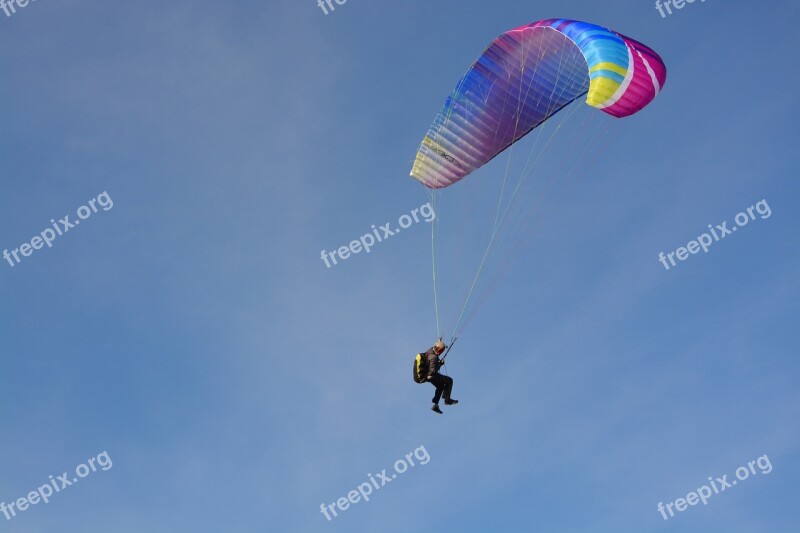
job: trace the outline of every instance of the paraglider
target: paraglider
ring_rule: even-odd
[[[481,54],[458,83],[435,118],[419,146],[410,174],[427,188],[434,207],[438,192],[459,182],[508,149],[571,104],[584,96],[586,104],[616,118],[634,115],[650,104],[663,88],[666,81],[666,67],[659,55],[649,47],[618,32],[590,23],[564,19],[548,19],[516,28],[499,35]],[[531,171],[526,163],[523,173],[504,210],[501,206],[511,165],[507,165],[500,189],[500,197],[487,245],[459,311],[452,322],[451,338],[455,338],[490,253],[497,244],[495,238],[523,181]],[[432,226],[432,246],[434,300],[437,334],[442,339],[437,288],[437,230],[439,218]],[[438,385],[434,408],[440,394]],[[549,141],[539,150],[546,151]],[[442,388],[446,398],[449,390]],[[508,239],[496,239],[504,244]]]
[[[439,372],[443,364],[449,350],[453,343],[448,347],[440,338],[431,348],[424,352],[417,354],[414,363],[414,382],[419,383],[430,382],[435,388],[435,393],[432,402],[431,410],[439,414],[443,414],[439,407],[439,401],[444,395],[445,405],[451,406],[458,404],[458,400],[451,399],[451,393],[454,382],[452,378]]]

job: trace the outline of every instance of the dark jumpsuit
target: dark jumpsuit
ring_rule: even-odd
[[[444,396],[445,401],[450,401],[453,384],[453,380],[450,376],[443,375],[438,372],[442,363],[432,347],[424,353],[428,365],[428,372],[427,381],[431,383],[436,389],[435,393],[432,399],[433,404],[438,404],[441,397]]]

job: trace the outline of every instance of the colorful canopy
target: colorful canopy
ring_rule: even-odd
[[[640,111],[654,99],[666,81],[666,68],[660,57],[648,47],[619,33],[590,23],[561,19],[549,19],[508,31],[493,41],[460,81],[440,112],[423,140],[410,175],[432,189],[446,187],[460,180],[489,161],[573,101],[586,94],[586,103],[616,117],[625,117]]]

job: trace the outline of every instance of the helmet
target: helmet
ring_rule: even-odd
[[[443,341],[439,340],[433,345],[433,347],[434,351],[438,354],[437,355],[441,353],[446,349],[446,345]]]

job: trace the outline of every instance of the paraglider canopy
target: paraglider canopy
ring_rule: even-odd
[[[440,241],[437,228],[448,218],[440,213],[437,201],[440,191],[458,182],[507,150],[508,158],[485,250],[479,256],[474,276],[467,284],[463,302],[444,326],[455,339],[465,315],[469,319],[476,307],[467,310],[476,292],[485,295],[490,284],[479,288],[478,282],[487,265],[498,267],[489,281],[495,281],[501,263],[509,261],[510,254],[503,255],[493,266],[490,257],[497,247],[511,249],[531,218],[526,215],[514,221],[515,208],[525,204],[518,200],[527,176],[534,173],[554,136],[575,110],[584,108],[578,103],[582,96],[587,105],[615,118],[627,117],[644,109],[660,92],[666,82],[666,68],[660,56],[646,45],[610,29],[589,23],[564,19],[548,19],[513,29],[499,36],[481,54],[458,83],[433,121],[418,150],[410,175],[427,187],[430,203],[439,216],[431,225],[433,296],[437,335],[442,335],[439,312],[437,247]],[[509,184],[513,146],[534,129],[539,133],[533,137],[531,152],[516,183]],[[558,161],[551,174],[559,178],[570,175],[590,150],[576,150],[567,161]],[[538,142],[547,126],[558,122],[549,138],[542,143]],[[515,228],[497,238],[504,223]],[[454,262],[458,271],[464,270],[460,255]],[[593,130],[583,125],[577,128],[580,135]],[[549,120],[568,106],[561,119]],[[596,148],[599,144],[593,140],[583,147]],[[515,213],[537,211],[526,206]],[[587,113],[594,117],[602,117],[602,113]],[[541,195],[535,195],[536,201],[541,202]]]
[[[410,175],[432,189],[439,189],[453,184],[483,165],[569,104],[585,94],[587,104],[618,118],[632,115],[647,106],[660,91],[666,80],[666,68],[660,57],[649,47],[612,30],[584,22],[562,19],[548,19],[510,30],[494,40],[473,64],[446,102],[421,144]]]

